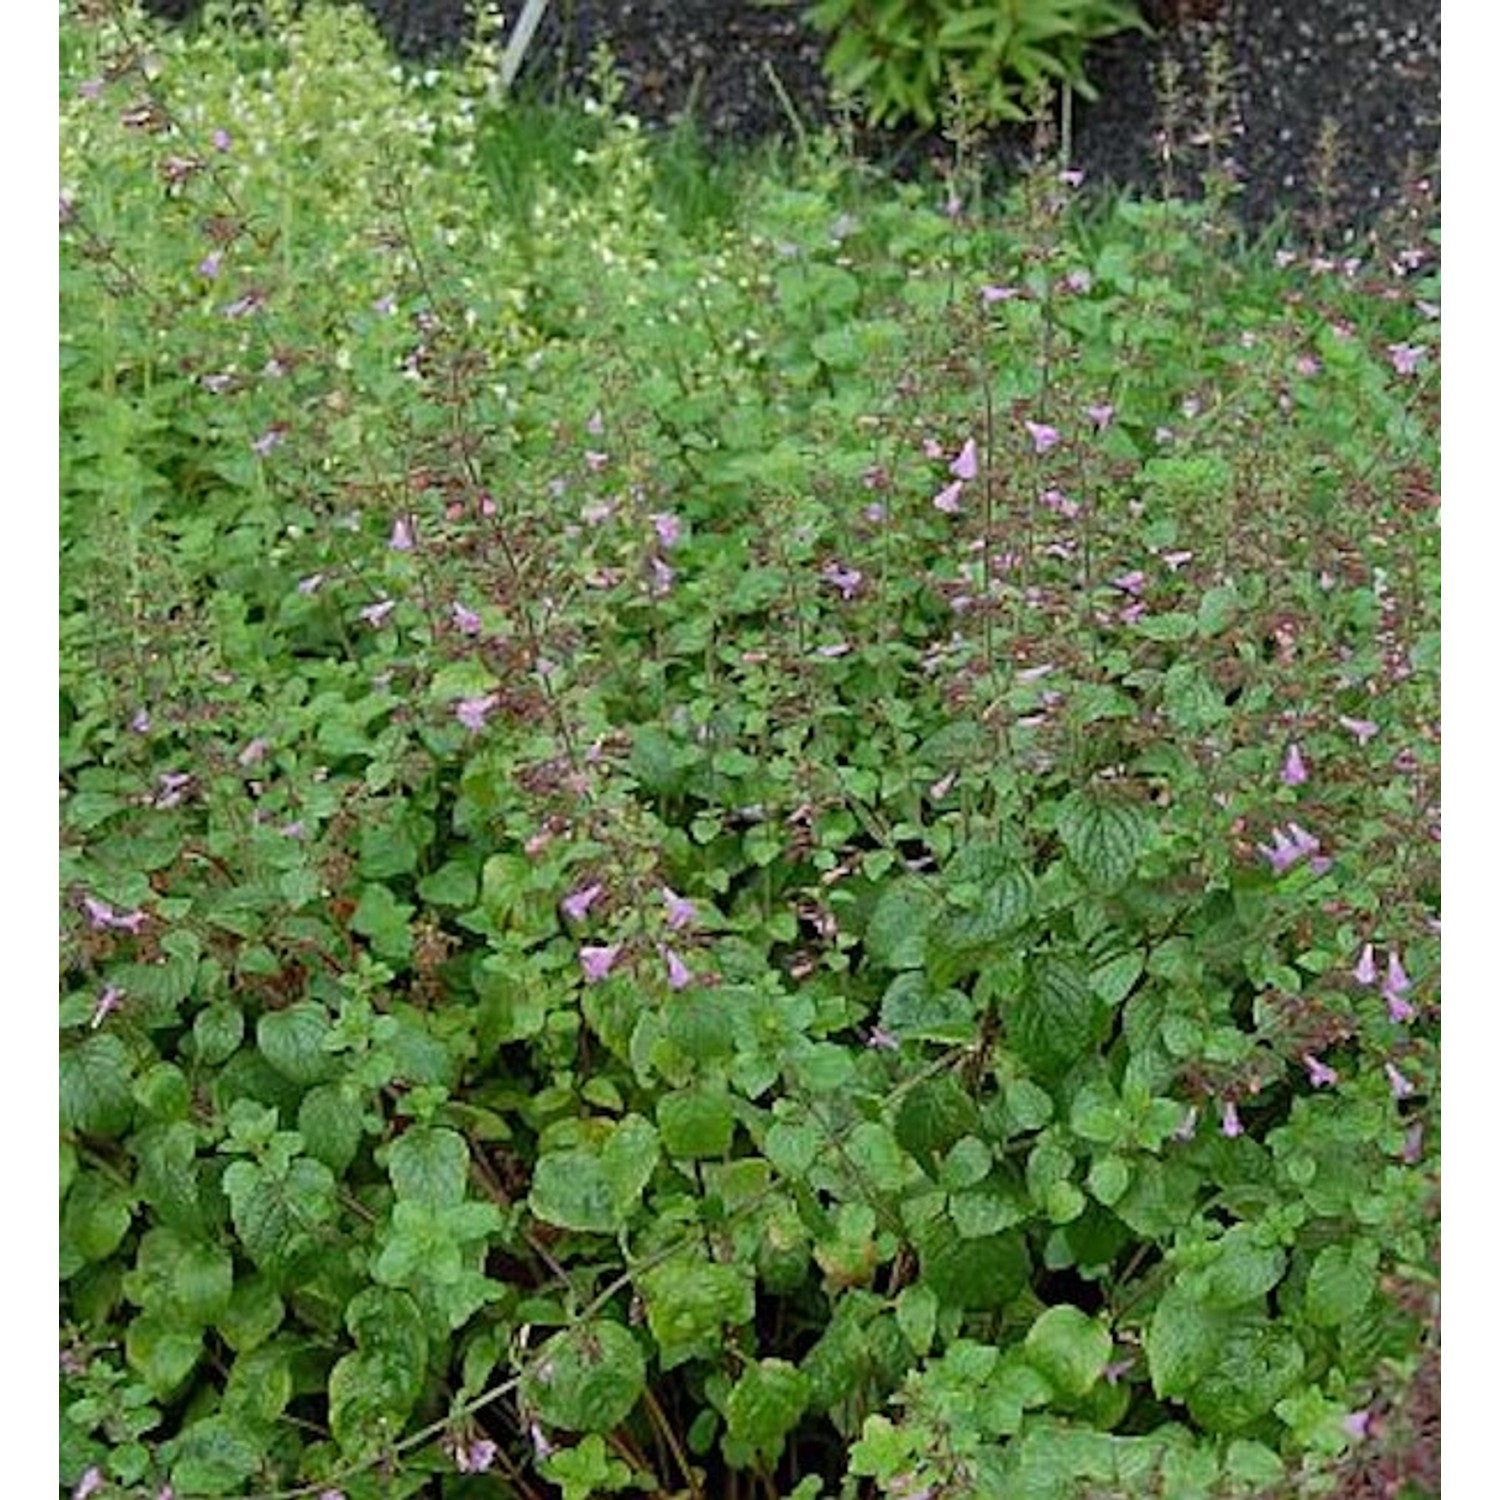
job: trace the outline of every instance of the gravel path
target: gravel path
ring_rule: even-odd
[[[1098,45],[1085,66],[1102,97],[1074,109],[1073,160],[1089,180],[1153,191],[1159,180],[1154,138],[1158,122],[1156,72],[1168,56],[1182,62],[1190,98],[1198,86],[1208,39],[1221,36],[1233,61],[1235,94],[1242,130],[1234,155],[1243,175],[1242,213],[1256,227],[1282,210],[1308,216],[1319,201],[1313,183],[1320,130],[1326,118],[1339,126],[1339,157],[1332,203],[1332,240],[1352,238],[1399,198],[1403,182],[1425,177],[1436,190],[1439,146],[1439,0],[1145,0],[1141,8],[1159,22],[1155,36],[1125,33]],[[807,125],[829,118],[829,94],[819,68],[823,40],[800,20],[802,6],[743,0],[553,0],[532,43],[524,74],[541,85],[582,83],[594,44],[607,40],[622,72],[626,107],[649,123],[667,123],[690,111],[711,139],[748,139],[789,131],[787,115],[766,72],[768,64]],[[396,48],[409,57],[431,57],[458,43],[466,31],[469,0],[362,0]],[[902,171],[949,153],[936,135],[891,131],[865,148]],[[988,147],[1002,166],[1018,163],[1029,142],[1029,131],[996,132]],[[152,8],[181,15],[195,0],[147,0]],[[504,10],[518,12],[521,0],[508,0]]]

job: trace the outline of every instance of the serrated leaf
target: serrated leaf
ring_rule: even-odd
[[[345,1459],[352,1463],[370,1462],[389,1449],[400,1435],[421,1391],[396,1358],[382,1352],[358,1350],[339,1358],[328,1375],[327,1392],[330,1430]]]
[[[718,1355],[726,1343],[726,1330],[748,1323],[755,1315],[754,1273],[746,1266],[713,1262],[685,1254],[674,1257],[641,1277],[649,1329],[658,1346],[661,1369],[668,1370],[692,1357]]]
[[[265,1453],[265,1435],[243,1416],[226,1413],[202,1417],[184,1429],[173,1445],[172,1484],[178,1493],[196,1496],[221,1496],[235,1494],[257,1472]]]
[[[194,1060],[206,1067],[216,1066],[227,1060],[238,1048],[243,1038],[245,1025],[244,1014],[238,1007],[222,1002],[214,1002],[199,1012],[193,1024]]]
[[[609,1432],[630,1414],[646,1387],[646,1365],[640,1346],[628,1330],[614,1322],[598,1322],[569,1328],[546,1341],[522,1379],[522,1398],[539,1413],[544,1423],[571,1432]]]
[[[937,913],[939,904],[935,890],[929,885],[914,879],[904,879],[889,885],[877,900],[864,935],[864,946],[871,962],[893,970],[917,969],[923,965],[928,930]]]
[[[115,1034],[99,1033],[62,1052],[59,1061],[60,1116],[62,1127],[88,1136],[111,1137],[122,1135],[129,1125],[134,1112],[129,1051]]]
[[[578,1147],[543,1154],[537,1162],[529,1197],[532,1211],[543,1220],[563,1228],[600,1233],[612,1233],[623,1227],[639,1205],[640,1197],[655,1168],[660,1153],[656,1129],[638,1116],[629,1116],[613,1130],[602,1148]]]
[[[145,1311],[131,1322],[126,1331],[125,1346],[127,1362],[159,1399],[169,1397],[178,1389],[197,1363],[203,1348],[201,1330],[194,1328],[183,1328],[163,1315]]]
[[[223,1183],[230,1200],[232,1221],[247,1252],[260,1268],[273,1272],[282,1269],[292,1254],[308,1243],[313,1229],[334,1217],[336,1180],[324,1164],[303,1157],[291,1161],[284,1171],[277,1171],[246,1161],[233,1162],[225,1171]]]
[[[337,1176],[342,1176],[356,1156],[363,1136],[363,1116],[355,1095],[343,1084],[329,1083],[312,1088],[303,1098],[298,1108],[297,1129],[302,1138],[306,1153],[326,1166]]]
[[[972,1311],[998,1311],[1014,1300],[1030,1279],[1031,1262],[1023,1236],[1015,1232],[964,1239],[955,1232],[941,1233],[920,1253],[921,1279],[945,1305]]]
[[[338,1066],[337,1059],[323,1047],[333,1027],[330,1018],[324,1006],[311,1002],[298,1002],[281,1011],[269,1012],[261,1017],[256,1028],[257,1047],[281,1076],[305,1087],[325,1081]]]
[[[138,1163],[134,1187],[161,1223],[192,1234],[204,1228],[205,1216],[200,1194],[196,1128],[184,1120],[168,1124],[150,1126],[132,1135],[129,1146]]]
[[[1332,1245],[1320,1251],[1309,1272],[1305,1292],[1305,1303],[1308,1320],[1318,1327],[1337,1327],[1357,1317],[1369,1303],[1375,1291],[1378,1254],[1373,1247]]]
[[[765,1358],[747,1364],[729,1394],[724,1406],[727,1423],[725,1454],[730,1463],[740,1468],[759,1458],[771,1466],[779,1461],[787,1435],[796,1427],[808,1405],[812,1384],[806,1375],[783,1359]]]
[[[1145,955],[1143,949],[1135,949],[1112,958],[1090,970],[1089,982],[1096,995],[1107,1005],[1113,1008],[1123,1003],[1130,994],[1145,968]]]
[[[938,1297],[929,1286],[921,1282],[903,1288],[897,1299],[896,1318],[902,1333],[919,1359],[930,1353],[935,1336],[937,1317],[940,1305]]]
[[[1105,892],[1116,891],[1130,879],[1152,831],[1150,821],[1139,806],[1120,797],[1092,790],[1071,794],[1058,809],[1058,832],[1066,850],[1081,873],[1095,888]]]
[[[1180,1271],[1178,1285],[1206,1307],[1230,1309],[1258,1301],[1280,1281],[1286,1267],[1286,1253],[1275,1245],[1266,1246],[1256,1243],[1251,1225],[1241,1224],[1233,1227],[1208,1249],[1212,1256],[1205,1264]]]
[[[974,1034],[976,1003],[973,996],[955,988],[937,989],[923,971],[909,971],[897,975],[882,996],[880,1014],[880,1026],[900,1040],[954,1042],[968,1041]]]
[[[64,1253],[71,1251],[81,1264],[104,1260],[116,1250],[129,1230],[132,1218],[130,1195],[119,1185],[97,1172],[85,1171],[77,1180],[66,1202],[61,1221],[61,1237]]]
[[[723,1155],[728,1149],[734,1133],[735,1119],[729,1095],[721,1089],[696,1088],[681,1090],[661,1096],[656,1111],[663,1147],[670,1156],[685,1159],[713,1158]]]
[[[1236,1323],[1216,1350],[1213,1363],[1187,1394],[1187,1405],[1194,1419],[1210,1432],[1225,1433],[1241,1429],[1272,1410],[1276,1403],[1295,1386],[1305,1366],[1305,1354],[1291,1330],[1263,1319]]]
[[[387,1169],[398,1199],[435,1208],[441,1208],[461,1202],[465,1196],[470,1164],[468,1147],[462,1136],[449,1128],[417,1126],[405,1132],[390,1145],[387,1158]]]
[[[1109,1013],[1090,988],[1086,973],[1070,958],[1046,955],[1032,961],[1021,991],[1004,1011],[1009,1044],[1035,1075],[1047,1081],[1059,1077],[1076,1061],[1091,1054],[1109,1031]]]
[[[916,1085],[905,1094],[896,1116],[895,1136],[900,1145],[914,1157],[930,1175],[936,1175],[938,1158],[963,1137],[974,1132],[978,1119],[978,1112],[970,1095],[951,1074],[944,1074]]]
[[[1159,1399],[1181,1399],[1213,1367],[1221,1342],[1233,1323],[1232,1313],[1208,1308],[1175,1283],[1164,1292],[1144,1337],[1152,1385]]]
[[[281,1324],[285,1315],[285,1307],[272,1281],[264,1275],[255,1274],[238,1278],[235,1282],[227,1305],[215,1320],[215,1326],[230,1349],[242,1353],[252,1350],[267,1340]]]
[[[1024,1344],[1027,1359],[1058,1391],[1075,1398],[1083,1397],[1095,1384],[1103,1373],[1113,1347],[1113,1341],[1107,1329],[1077,1307],[1065,1304],[1050,1307],[1039,1316],[1028,1332]]]

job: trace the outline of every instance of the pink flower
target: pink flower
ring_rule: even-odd
[[[1068,187],[1073,188],[1080,186],[1084,179],[1084,171],[1074,168],[1069,168],[1059,171],[1058,176],[1059,182]]]
[[[1398,953],[1393,948],[1388,957],[1387,977],[1381,993],[1387,1002],[1389,1019],[1396,1024],[1404,1024],[1416,1019],[1416,1010],[1406,998],[1412,986],[1402,964]]]
[[[1060,434],[1057,429],[1047,424],[1034,422],[1028,419],[1024,424],[1033,441],[1036,454],[1045,454],[1060,441]]]
[[[1338,724],[1353,734],[1360,745],[1364,745],[1379,732],[1379,726],[1372,721],[1353,718],[1348,716],[1340,716]]]
[[[402,552],[410,552],[413,548],[414,544],[412,531],[408,521],[405,517],[398,517],[394,524],[389,543],[390,549]]]
[[[452,606],[452,613],[455,626],[462,634],[473,636],[480,634],[482,627],[482,621],[478,613],[456,601]]]
[[[586,981],[599,982],[608,976],[622,950],[622,945],[617,943],[609,946],[586,946],[580,949],[580,961]]]
[[[261,737],[255,737],[244,746],[237,758],[237,763],[243,768],[251,768],[263,760],[269,749],[269,742]]]
[[[1056,488],[1047,488],[1041,496],[1043,505],[1067,519],[1076,519],[1082,509],[1078,502],[1067,497],[1064,492]]]
[[[101,994],[90,1020],[90,1029],[97,1029],[107,1017],[117,1008],[124,997],[123,991],[114,985],[107,985]]]
[[[149,712],[143,708],[136,711],[131,720],[129,726],[132,731],[143,734],[148,733],[151,728],[152,721]]]
[[[222,256],[220,252],[214,251],[204,257],[197,267],[199,275],[207,279],[213,279],[217,277],[221,266]]]
[[[950,466],[950,472],[955,478],[965,481],[974,479],[977,474],[977,445],[972,437],[965,441],[960,452]]]
[[[652,557],[650,561],[653,579],[652,592],[658,596],[667,593],[675,580],[676,574],[674,570],[660,558]]]
[[[1359,1409],[1348,1414],[1343,1420],[1344,1431],[1353,1439],[1362,1440],[1367,1437],[1371,1416],[1369,1409]]]
[[[1372,944],[1367,943],[1364,946],[1353,973],[1355,980],[1362,985],[1367,986],[1374,984],[1377,977],[1377,973],[1374,957],[1374,949]]]
[[[1340,1078],[1335,1070],[1329,1067],[1312,1054],[1303,1054],[1301,1059],[1308,1072],[1310,1083],[1315,1087],[1336,1085]]]
[[[1064,283],[1070,291],[1080,294],[1087,293],[1092,287],[1093,283],[1091,274],[1087,270],[1079,269],[1067,273],[1064,279]]]
[[[252,450],[260,457],[265,458],[285,441],[285,429],[279,425],[274,425],[258,438],[251,443]]]
[[[320,588],[325,579],[325,574],[317,573],[300,579],[297,585],[297,592],[304,596],[310,596]]]
[[[379,628],[394,609],[396,605],[394,601],[387,599],[368,606],[359,611],[360,618],[373,627]]]
[[[455,1448],[454,1453],[455,1464],[459,1471],[465,1473],[486,1473],[492,1465],[497,1453],[497,1446],[492,1440],[485,1438],[477,1438],[466,1447],[460,1445]]]
[[[1198,1116],[1198,1109],[1194,1106],[1190,1106],[1181,1122],[1173,1132],[1173,1139],[1179,1142],[1187,1142],[1193,1139],[1196,1131]]]
[[[662,886],[661,893],[666,909],[668,926],[673,930],[682,930],[693,925],[697,919],[697,911],[693,902],[675,893],[670,887]]]
[[[674,547],[679,542],[681,535],[681,523],[678,517],[670,513],[653,513],[650,518],[660,544],[665,548]]]
[[[103,1488],[105,1481],[101,1470],[96,1466],[91,1466],[83,1474],[72,1492],[72,1500],[86,1500]]]
[[[666,963],[669,987],[674,990],[681,990],[693,983],[693,975],[681,958],[670,947],[662,946],[660,951]]]
[[[1424,1130],[1421,1121],[1414,1121],[1406,1130],[1401,1154],[1403,1162],[1410,1166],[1416,1164],[1421,1158]]]
[[[1221,1130],[1223,1135],[1229,1138],[1235,1138],[1243,1134],[1243,1126],[1239,1117],[1236,1104],[1232,1101],[1224,1101],[1221,1106]]]
[[[215,149],[221,152],[227,152],[231,147],[232,142],[229,133],[221,128],[217,128],[212,134],[211,139]]]
[[[988,284],[981,287],[980,294],[984,302],[989,303],[1010,300],[1020,295],[1019,291],[1014,287],[992,284]]]
[[[1385,1066],[1385,1072],[1389,1082],[1393,1096],[1397,1101],[1410,1097],[1415,1091],[1415,1085],[1399,1071],[1393,1063],[1387,1062]]]
[[[831,562],[822,569],[822,576],[836,588],[845,600],[852,598],[862,581],[863,576],[860,570],[846,567],[836,562]]]
[[[599,882],[594,882],[571,893],[562,900],[561,907],[567,917],[574,922],[582,921],[591,906],[604,891],[604,885]]]
[[[1114,417],[1114,407],[1108,403],[1101,403],[1087,406],[1086,413],[1097,431],[1102,431],[1110,425]]]
[[[461,724],[471,732],[478,732],[483,729],[488,715],[499,701],[498,694],[492,693],[477,697],[472,697],[459,700],[455,706],[455,714]]]
[[[963,489],[963,481],[956,480],[936,495],[932,502],[935,508],[946,514],[957,514],[961,508],[960,501]]]
[[[1389,344],[1387,350],[1392,366],[1398,375],[1405,377],[1416,374],[1418,364],[1427,352],[1424,346],[1413,346],[1405,343]]]
[[[877,1050],[898,1050],[900,1046],[899,1039],[891,1033],[878,1025],[871,1028],[866,1043],[866,1047]]]
[[[1297,786],[1307,782],[1308,772],[1299,747],[1294,741],[1288,748],[1279,776],[1280,781],[1286,786]]]

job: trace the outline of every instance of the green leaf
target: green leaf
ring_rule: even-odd
[[[530,1207],[538,1218],[563,1228],[610,1234],[623,1228],[640,1203],[640,1197],[660,1157],[656,1129],[638,1116],[628,1116],[613,1130],[602,1148],[579,1147],[544,1153],[537,1162],[529,1197]]]
[[[901,1040],[930,1041],[953,1043],[969,1040],[974,1034],[976,1003],[972,996],[956,988],[937,990],[924,972],[909,971],[897,975],[886,990],[881,1002],[880,1021],[882,1028]]]
[[[134,1110],[129,1053],[124,1043],[112,1033],[104,1032],[89,1037],[77,1046],[66,1048],[60,1055],[60,1115],[63,1128],[88,1136],[105,1138],[121,1136],[129,1126]]]
[[[1281,1280],[1286,1268],[1286,1253],[1275,1245],[1266,1246],[1256,1243],[1254,1228],[1246,1223],[1232,1227],[1220,1240],[1205,1249],[1208,1258],[1204,1264],[1179,1271],[1178,1283],[1184,1291],[1208,1308],[1232,1309],[1259,1300]]]
[[[1222,1341],[1234,1321],[1231,1313],[1206,1307],[1179,1285],[1173,1284],[1164,1292],[1144,1337],[1148,1364],[1155,1394],[1162,1399],[1181,1399],[1214,1365]]]
[[[928,930],[938,912],[938,900],[935,890],[927,884],[911,878],[888,885],[876,902],[864,935],[864,945],[871,963],[895,970],[917,969],[923,965]]]
[[[1295,1386],[1302,1373],[1306,1356],[1291,1330],[1260,1318],[1236,1324],[1216,1349],[1213,1363],[1187,1394],[1187,1405],[1194,1419],[1210,1432],[1226,1433],[1241,1429],[1272,1410],[1276,1403]]]
[[[297,1127],[307,1154],[325,1165],[338,1177],[344,1174],[356,1156],[363,1136],[363,1116],[355,1095],[348,1085],[329,1083],[312,1088],[303,1098],[298,1108]]]
[[[217,1066],[227,1060],[240,1046],[244,1033],[245,1021],[243,1012],[237,1007],[226,1002],[214,1002],[198,1013],[193,1025],[194,1060],[206,1067]]]
[[[632,1473],[629,1465],[609,1454],[603,1438],[591,1432],[574,1446],[558,1448],[538,1464],[539,1473],[561,1488],[563,1500],[584,1500],[601,1493],[625,1489],[632,1486]]]
[[[782,1359],[766,1358],[748,1364],[730,1392],[724,1406],[727,1428],[723,1451],[733,1467],[747,1467],[758,1458],[773,1466],[779,1461],[788,1434],[796,1427],[808,1405],[812,1387],[807,1375]]]
[[[304,1157],[293,1159],[283,1171],[247,1161],[234,1162],[224,1172],[223,1185],[230,1200],[232,1220],[248,1255],[264,1270],[276,1272],[300,1249],[308,1244],[315,1227],[332,1219],[336,1211],[336,1181],[327,1166]]]
[[[728,1150],[735,1130],[735,1117],[729,1096],[723,1089],[693,1088],[663,1095],[657,1106],[657,1119],[663,1146],[668,1155],[681,1159],[711,1158],[724,1155]]]
[[[924,1358],[930,1353],[935,1335],[940,1301],[930,1286],[920,1282],[903,1288],[897,1298],[896,1315],[898,1326],[917,1357]]]
[[[222,1496],[237,1493],[259,1468],[265,1453],[265,1434],[240,1414],[223,1413],[203,1417],[187,1426],[173,1444],[172,1483],[178,1493],[197,1496]]]
[[[1145,967],[1145,954],[1143,949],[1135,949],[1119,955],[1097,966],[1090,971],[1089,982],[1096,996],[1109,1006],[1115,1007],[1123,1003],[1130,994]]]
[[[1108,1155],[1096,1159],[1091,1166],[1087,1176],[1088,1189],[1100,1203],[1109,1206],[1115,1204],[1128,1188],[1130,1180],[1130,1168],[1126,1161],[1116,1155]]]
[[[225,1384],[222,1410],[256,1422],[271,1423],[279,1419],[293,1396],[293,1354],[295,1346],[290,1340],[281,1340],[240,1354],[234,1361]]]
[[[214,1322],[228,1306],[233,1280],[232,1260],[228,1250],[182,1234],[160,1224],[147,1231],[139,1244],[134,1268],[123,1278],[122,1286],[126,1296],[141,1307],[185,1328],[200,1328]]]
[[[61,1223],[61,1239],[64,1253],[71,1251],[79,1264],[104,1260],[116,1250],[129,1230],[132,1218],[131,1197],[123,1188],[98,1172],[85,1171],[77,1180],[67,1200]]]
[[[658,1346],[660,1367],[666,1371],[692,1357],[718,1355],[725,1345],[725,1329],[743,1325],[755,1317],[754,1273],[744,1265],[718,1263],[687,1254],[674,1257],[642,1276],[641,1285],[647,1311],[648,1327]]]
[[[135,1188],[161,1223],[191,1234],[201,1231],[205,1224],[197,1161],[197,1130],[184,1120],[169,1124],[150,1126],[137,1132],[130,1140],[130,1149],[138,1161]]]
[[[406,1131],[389,1146],[386,1165],[398,1199],[439,1209],[460,1202],[465,1198],[470,1162],[468,1147],[462,1136],[449,1128],[418,1126]]]
[[[398,902],[387,886],[380,884],[366,884],[350,921],[351,929],[362,936],[367,937],[376,956],[395,963],[404,963],[411,957],[413,942],[409,923],[415,909],[411,904]]]
[[[898,1110],[895,1123],[895,1138],[931,1175],[936,1175],[938,1158],[963,1137],[975,1132],[978,1122],[978,1112],[970,1095],[951,1074],[945,1074],[918,1084],[906,1093]]]
[[[1379,1251],[1374,1245],[1362,1241],[1350,1246],[1332,1245],[1320,1250],[1308,1274],[1305,1295],[1307,1319],[1318,1327],[1337,1327],[1356,1318],[1369,1303],[1374,1293]]]
[[[1024,1345],[1028,1362],[1049,1380],[1058,1391],[1075,1399],[1084,1396],[1102,1375],[1113,1346],[1111,1335],[1105,1327],[1074,1306],[1058,1305],[1045,1310],[1028,1331]]]
[[[267,1340],[281,1324],[285,1315],[285,1306],[272,1281],[264,1275],[254,1274],[236,1279],[228,1304],[215,1320],[215,1325],[227,1345],[237,1352],[243,1353],[254,1349]]]
[[[352,1463],[368,1463],[390,1448],[401,1433],[421,1391],[398,1360],[383,1352],[358,1350],[339,1358],[328,1375],[327,1390],[330,1429],[345,1459]]]
[[[1152,825],[1140,806],[1113,795],[1093,790],[1075,793],[1066,798],[1058,809],[1058,831],[1065,848],[1083,876],[1097,889],[1108,892],[1117,890],[1129,880],[1149,839]]]
[[[338,1060],[323,1046],[333,1027],[324,1006],[311,1002],[298,1002],[283,1010],[267,1013],[260,1018],[256,1030],[257,1045],[270,1064],[284,1077],[301,1086],[308,1086],[325,1081],[338,1066]]]
[[[126,1331],[125,1346],[127,1362],[142,1378],[155,1396],[164,1399],[176,1392],[198,1361],[203,1345],[201,1330],[197,1328],[184,1328],[164,1315],[153,1312],[143,1312],[131,1322]]]
[[[1109,1012],[1094,995],[1083,970],[1070,958],[1045,955],[1031,962],[1023,988],[1005,1011],[1008,1036],[1012,1048],[1036,1075],[1046,1081],[1060,1076],[1075,1062],[1093,1052],[1109,1031]]]
[[[646,1388],[646,1363],[639,1345],[627,1329],[612,1321],[578,1325],[553,1336],[543,1345],[521,1381],[522,1397],[548,1425],[572,1432],[609,1432],[627,1418]]]
[[[1031,1265],[1024,1238],[1018,1233],[1005,1233],[964,1239],[954,1231],[950,1234],[939,1233],[930,1244],[923,1247],[920,1255],[921,1277],[943,1304],[971,1311],[998,1311],[1014,1300],[1029,1280]]]

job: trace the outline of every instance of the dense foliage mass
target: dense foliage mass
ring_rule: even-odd
[[[652,149],[601,88],[589,115],[549,124],[485,106],[485,59],[440,79],[394,71],[358,13],[315,6],[256,32],[161,39],[132,12],[92,2],[65,16],[62,124],[62,1482],[80,1495],[889,1497],[1318,1495],[1402,1430],[1403,1392],[1435,1356],[1437,1116],[1437,281],[1428,240],[1379,244],[1366,267],[1230,246],[1224,193],[1081,213],[1072,176],[1047,157],[999,203],[956,174],[941,193],[871,181],[838,148],[810,143],[792,168],[739,175]]]

